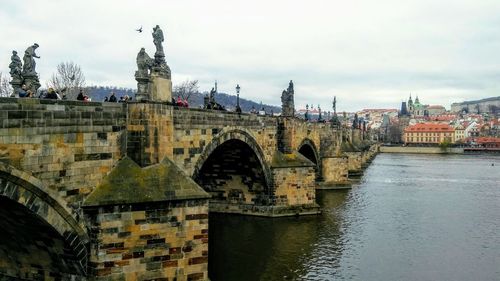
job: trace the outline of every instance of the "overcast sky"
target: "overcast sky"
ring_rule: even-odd
[[[81,66],[89,85],[110,85],[135,88],[136,53],[144,46],[151,57],[155,50],[151,34],[153,25],[159,24],[166,37],[164,46],[174,85],[188,79],[199,79],[201,91],[209,90],[217,79],[220,92],[234,93],[236,84],[241,84],[241,96],[269,104],[280,105],[280,96],[290,80],[294,80],[296,108],[303,108],[306,103],[321,104],[323,109],[330,110],[333,96],[337,96],[337,109],[351,111],[366,108],[396,108],[411,93],[427,104],[441,104],[448,108],[451,102],[500,96],[500,0],[442,0],[316,1],[247,1],[92,1],[34,1],[2,0],[0,11],[0,71],[7,74],[12,50],[17,50],[21,56],[26,48],[35,42],[39,43],[37,67],[42,83],[52,75],[58,62],[73,61]],[[142,25],[144,33],[135,32]]]

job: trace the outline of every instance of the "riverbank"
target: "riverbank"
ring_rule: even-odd
[[[411,147],[405,146],[407,147],[399,146],[381,146],[379,150],[382,153],[399,153],[422,154],[463,154],[465,149],[461,148],[455,148],[457,147],[451,148],[443,149],[439,147]]]

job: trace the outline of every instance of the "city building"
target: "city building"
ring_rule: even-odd
[[[427,107],[427,106],[420,103],[418,96],[416,98],[414,103],[410,94],[410,96],[407,104],[408,106],[408,110],[410,115],[415,117],[420,116],[428,116]]]
[[[407,144],[439,144],[443,142],[453,142],[455,139],[455,130],[450,125],[446,124],[423,123],[419,123],[408,127],[404,130],[403,141]]]
[[[472,137],[478,137],[480,133],[480,125],[478,122],[474,121],[470,122],[464,122],[465,126],[464,135],[465,138]]]
[[[465,138],[465,127],[461,124],[457,124],[454,128],[455,132],[454,137],[454,141],[455,143],[461,141],[463,141]]]
[[[426,109],[428,113],[429,116],[436,116],[444,114],[446,111],[445,107],[440,105],[429,105],[431,106],[427,106]]]

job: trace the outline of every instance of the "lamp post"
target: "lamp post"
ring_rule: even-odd
[[[242,112],[239,101],[239,95],[241,87],[240,87],[238,83],[236,87],[237,99],[236,112],[240,113]]]

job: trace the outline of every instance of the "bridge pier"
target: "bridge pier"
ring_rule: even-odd
[[[348,156],[333,156],[331,157],[322,157],[322,171],[323,181],[319,183],[317,189],[337,189],[351,186],[348,177]]]
[[[270,216],[280,216],[299,215],[320,214],[319,206],[315,201],[316,174],[315,169],[315,165],[303,156],[296,152],[288,154],[283,154],[277,151],[272,161],[271,171],[273,178],[274,196],[272,204],[273,206]]]
[[[87,199],[84,204],[84,212],[90,238],[90,259],[87,273],[97,280],[208,280],[208,195],[169,160],[165,159],[159,164],[142,168],[129,158],[125,156]]]

